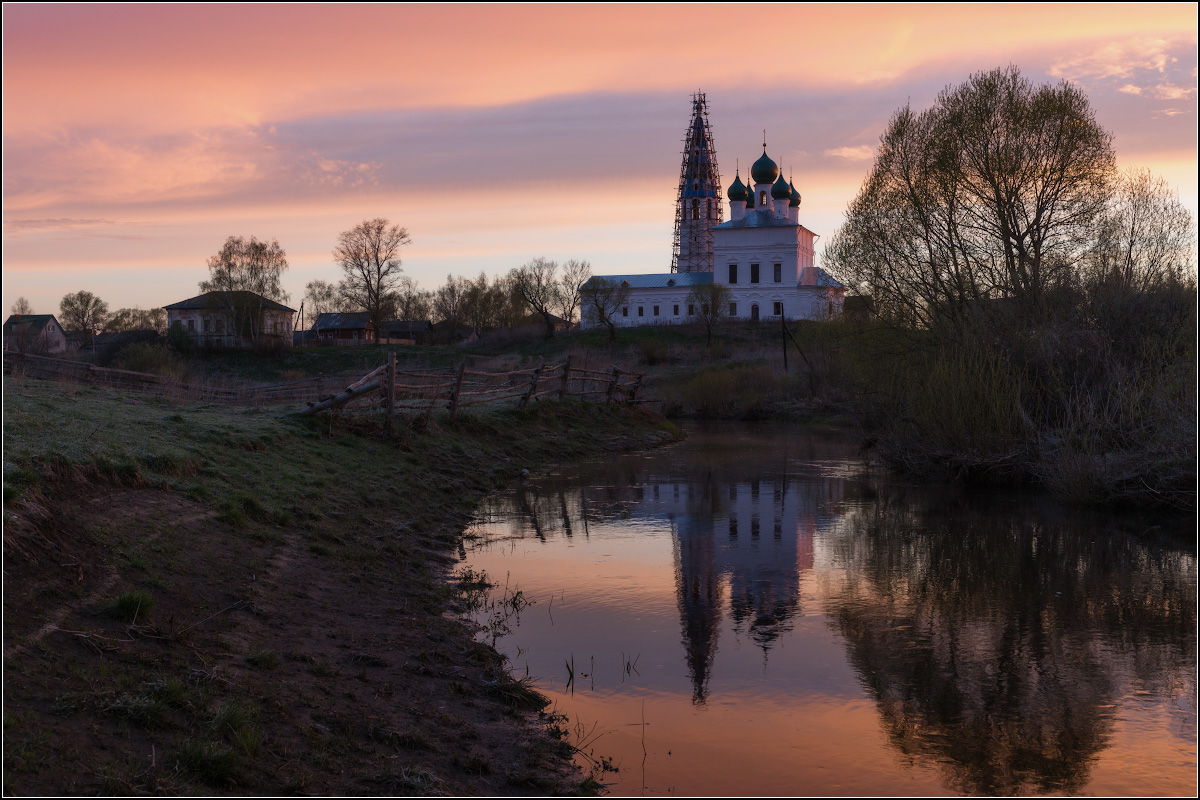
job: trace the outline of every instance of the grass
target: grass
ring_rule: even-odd
[[[251,650],[251,652],[247,659],[249,663],[261,670],[273,670],[279,665],[279,656],[272,650],[261,649]]]
[[[455,423],[436,413],[426,427],[389,441],[379,435],[378,420],[351,424],[201,403],[157,404],[104,386],[83,388],[19,377],[5,382],[6,547],[27,545],[38,557],[38,577],[64,578],[63,591],[84,597],[115,573],[118,586],[62,626],[81,633],[45,638],[14,659],[5,697],[15,710],[37,709],[29,728],[6,726],[6,765],[20,780],[5,787],[22,794],[156,791],[187,793],[238,784],[261,794],[279,790],[262,776],[288,773],[301,763],[313,771],[309,790],[353,789],[364,770],[339,752],[325,762],[304,743],[276,741],[294,710],[354,706],[349,692],[399,696],[374,662],[358,660],[351,669],[327,648],[270,651],[242,626],[267,618],[270,624],[313,599],[303,585],[281,590],[266,578],[282,555],[343,581],[352,597],[362,583],[404,587],[396,612],[436,632],[430,644],[395,660],[423,684],[440,678],[457,654],[473,668],[497,666],[475,651],[469,632],[453,632],[442,616],[459,587],[445,584],[446,557],[482,495],[516,480],[522,470],[611,450],[663,443],[670,424],[632,408],[567,402],[536,402],[527,413],[502,410],[462,414]],[[448,724],[399,719],[390,714],[391,743],[359,736],[343,749],[355,756],[396,748],[428,753],[439,773],[454,754]],[[414,707],[448,702],[472,709],[540,708],[545,701],[521,682],[483,683],[458,677],[438,699],[420,698]],[[412,769],[396,788],[421,794],[472,785],[452,769],[445,784]],[[65,539],[46,543],[6,519],[27,520],[53,512]],[[79,776],[44,766],[45,758],[64,759],[67,740],[53,733],[70,729],[71,758],[98,765]],[[16,644],[42,626],[33,603],[25,619],[5,617]],[[286,695],[284,672],[307,684],[289,704],[273,705],[270,698]],[[123,487],[120,507],[94,503],[115,484]],[[120,767],[126,755],[148,762],[131,771]],[[438,659],[415,670],[430,646]],[[84,578],[57,565],[80,562]],[[324,646],[324,628],[307,633]],[[149,771],[151,745],[159,766]],[[467,585],[487,579],[466,575]]]
[[[106,615],[127,624],[134,624],[139,621],[147,621],[155,605],[155,599],[146,591],[131,591],[120,595],[105,606],[103,610]]]

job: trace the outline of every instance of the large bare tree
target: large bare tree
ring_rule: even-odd
[[[200,283],[200,292],[220,292],[218,298],[223,307],[230,312],[236,334],[256,342],[262,320],[263,299],[281,302],[288,300],[288,295],[281,287],[281,276],[288,268],[286,254],[277,240],[261,241],[252,236],[248,238],[230,236],[217,254],[207,260],[211,278]]]
[[[33,310],[31,305],[24,296],[18,298],[11,308],[11,314],[18,316],[24,316],[33,314]]]
[[[365,221],[340,234],[333,255],[345,274],[340,288],[346,300],[367,312],[375,328],[377,340],[387,310],[396,304],[389,297],[394,291],[402,276],[400,249],[412,242],[407,230],[383,218]]]
[[[575,321],[577,312],[581,310],[581,290],[583,286],[591,277],[590,262],[571,259],[562,264],[562,273],[559,281],[558,304],[559,315],[570,324]]]
[[[896,112],[883,136],[873,169],[847,212],[847,221],[825,252],[830,267],[875,299],[876,307],[908,323],[926,326],[959,320],[982,299],[1009,298],[1016,306],[1036,314],[1050,290],[1070,283],[1094,233],[1096,219],[1104,211],[1115,163],[1111,135],[1098,125],[1086,96],[1071,83],[1035,86],[1012,67],[974,75],[964,84],[944,90],[933,107],[918,114],[907,106]]]
[[[609,330],[609,343],[615,343],[617,336],[616,317],[622,307],[628,304],[631,290],[628,284],[608,278],[598,276],[590,279],[581,287],[581,318],[585,318],[590,322],[603,325]]]
[[[107,317],[108,304],[88,291],[81,291],[65,295],[60,302],[60,310],[59,321],[65,329],[81,332],[93,340],[93,347],[95,334],[102,328]]]
[[[561,287],[557,279],[558,266],[556,262],[539,257],[510,272],[510,278],[517,293],[532,310],[543,317],[547,338],[553,337],[555,328],[554,311],[559,308]]]

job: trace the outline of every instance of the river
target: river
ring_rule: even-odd
[[[655,452],[614,456],[532,479],[517,493],[492,497],[469,532],[462,567],[485,572],[496,585],[473,615],[519,677],[527,674],[550,699],[582,766],[597,769],[597,777],[619,795],[890,795],[991,794],[1195,795],[1196,787],[1196,559],[1194,518],[1104,513],[1063,506],[1037,493],[924,486],[861,463],[852,435],[793,427],[727,425],[695,429],[684,443]]]

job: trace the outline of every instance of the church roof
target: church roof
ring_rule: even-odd
[[[763,183],[773,183],[779,175],[779,169],[777,164],[768,156],[764,147],[763,155],[752,165],[751,172],[752,179],[756,184]]]
[[[713,230],[728,229],[775,227],[799,227],[799,224],[784,218],[779,218],[774,215],[773,211],[764,209],[765,210],[748,210],[743,218],[739,220],[730,220],[715,226]]]
[[[627,284],[632,288],[654,288],[687,287],[712,283],[713,277],[711,272],[672,273],[594,276],[589,282],[603,279]]]
[[[823,287],[844,288],[842,284],[826,271],[818,267],[806,267],[801,272],[799,285],[804,286],[816,286]]]

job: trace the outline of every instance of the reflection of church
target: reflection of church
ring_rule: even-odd
[[[735,630],[747,636],[767,653],[780,636],[791,629],[791,620],[800,614],[800,575],[813,569],[813,544],[821,511],[831,501],[840,502],[841,485],[839,481],[787,482],[779,478],[736,483],[700,482],[651,484],[640,487],[639,515],[658,513],[671,520],[675,545],[677,597],[687,661],[694,688],[694,702],[705,702],[723,611],[726,605]]]

